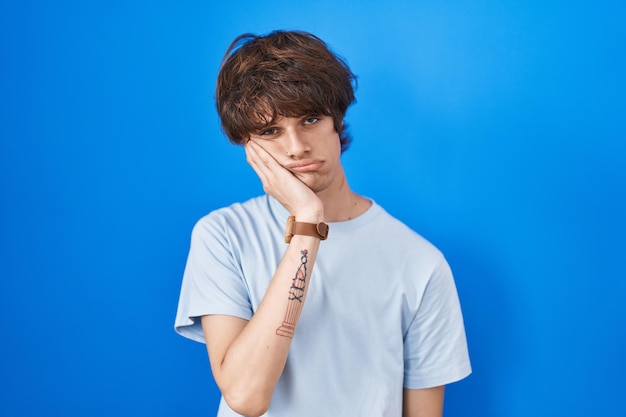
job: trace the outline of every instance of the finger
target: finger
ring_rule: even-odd
[[[280,178],[285,182],[285,175],[290,174],[264,147],[256,142],[252,141],[246,146],[249,150],[249,162],[260,177],[264,183],[273,182]]]
[[[255,141],[250,140],[247,146],[252,150],[254,155],[256,155],[257,159],[268,167],[275,168],[275,166],[282,166],[278,162],[262,145]]]
[[[245,148],[246,155],[246,159],[249,164],[258,175],[262,182],[265,182],[267,178],[268,172],[266,165],[262,162],[259,154],[255,147],[248,144],[246,144]]]

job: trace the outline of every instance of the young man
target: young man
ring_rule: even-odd
[[[454,282],[446,260],[434,246],[388,214],[373,201],[351,192],[339,157],[349,144],[343,118],[354,97],[354,76],[344,61],[333,54],[320,39],[308,33],[276,31],[265,36],[243,35],[235,40],[227,51],[218,77],[216,99],[223,129],[231,141],[244,146],[248,162],[261,179],[266,195],[210,213],[195,225],[182,286],[175,328],[182,335],[206,344],[213,375],[222,395],[218,416],[283,416],[288,417],[363,416],[442,416],[444,385],[466,377],[470,370],[462,317]]]

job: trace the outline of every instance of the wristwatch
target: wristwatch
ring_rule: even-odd
[[[316,224],[312,223],[296,222],[295,216],[289,216],[287,220],[285,235],[285,243],[289,243],[294,235],[304,235],[316,237],[322,240],[326,240],[329,232],[329,227],[326,223],[322,222]]]

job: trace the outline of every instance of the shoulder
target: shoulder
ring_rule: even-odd
[[[244,202],[240,202],[234,203],[229,206],[220,208],[212,211],[198,220],[193,229],[193,233],[198,234],[213,230],[219,230],[234,229],[242,227],[246,227],[249,223],[257,221],[266,221],[272,217],[272,210],[268,195],[257,196]]]
[[[276,201],[265,194],[240,203],[235,203],[229,206],[214,210],[200,219],[195,225],[192,232],[192,243],[199,244],[208,247],[220,245],[232,252],[238,252],[246,248],[269,245],[273,240],[281,239],[283,235],[284,223],[286,219]]]
[[[440,263],[443,259],[443,254],[435,245],[419,233],[411,228],[402,221],[385,211],[381,206],[374,203],[374,207],[379,211],[376,217],[376,234],[381,238],[381,246],[387,246],[395,251],[406,253],[418,253],[425,258],[430,258],[433,262]]]

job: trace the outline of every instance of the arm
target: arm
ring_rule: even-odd
[[[403,408],[403,417],[441,417],[443,412],[444,386],[424,389],[404,389]]]
[[[216,382],[229,406],[238,413],[250,416],[262,415],[268,408],[274,388],[284,368],[293,335],[282,330],[286,321],[293,330],[296,325],[308,291],[309,281],[320,243],[318,238],[308,236],[294,235],[255,314],[249,321],[229,316],[214,315],[201,317],[212,371]],[[318,197],[307,187],[279,164],[266,152],[252,141],[245,146],[248,160],[261,179],[266,191],[282,202],[299,221],[317,223],[323,220],[323,207]]]

